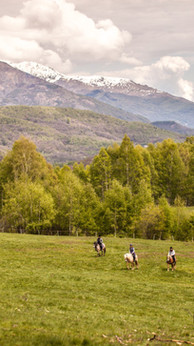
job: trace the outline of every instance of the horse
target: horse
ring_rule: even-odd
[[[172,270],[173,272],[176,266],[176,260],[174,263],[173,257],[168,254],[167,257],[166,264],[167,262],[167,271],[169,271],[169,266],[171,265]]]
[[[124,257],[127,267],[128,271],[130,269],[134,270],[135,269],[134,267],[135,263],[136,265],[137,270],[139,268],[138,261],[138,257],[139,256],[135,255],[135,260],[134,262],[133,255],[130,253],[126,253],[124,256]],[[129,263],[131,263],[131,268],[129,268]]]
[[[104,243],[102,243],[102,251],[100,247],[100,246],[97,242],[93,242],[95,243],[93,244],[94,246],[96,252],[97,250],[97,255],[100,256],[101,255],[105,255],[106,253],[106,247]]]

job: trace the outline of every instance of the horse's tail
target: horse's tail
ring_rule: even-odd
[[[104,248],[104,256],[106,253],[106,245]]]

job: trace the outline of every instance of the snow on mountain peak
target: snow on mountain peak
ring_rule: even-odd
[[[22,71],[30,74],[34,76],[45,80],[49,82],[54,83],[55,82],[61,78],[61,74],[55,71],[54,69],[38,63],[32,62],[27,62],[15,63],[7,62],[9,65]]]
[[[6,61],[9,65],[22,71],[30,74],[34,76],[45,80],[51,83],[55,83],[61,79],[68,81],[76,81],[84,84],[94,88],[101,88],[105,90],[120,92],[125,92],[129,94],[134,95],[138,94],[142,96],[147,96],[152,94],[161,93],[158,89],[151,88],[145,85],[136,84],[136,83],[128,79],[124,78],[115,77],[91,76],[82,76],[66,75],[58,72],[54,70],[54,69],[38,63],[32,62],[11,63]]]
[[[128,79],[121,78],[115,77],[116,78],[112,77],[94,76],[67,76],[65,77],[69,80],[76,80],[92,86],[97,86],[101,87],[106,86],[108,87],[109,86],[111,87],[117,85],[123,85],[127,83],[134,83]]]

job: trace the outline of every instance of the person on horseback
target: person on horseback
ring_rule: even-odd
[[[135,255],[135,250],[132,244],[130,244],[129,252],[131,253],[133,257],[133,261],[135,262],[136,254]]]
[[[170,247],[170,250],[168,254],[170,255],[168,256],[171,256],[173,260],[173,262],[176,266],[176,262],[175,251],[174,252],[173,247]]]
[[[98,243],[102,252],[103,249],[103,245],[102,247],[103,241],[101,237],[101,235],[99,235],[97,239],[97,245]]]

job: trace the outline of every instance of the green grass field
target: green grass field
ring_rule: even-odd
[[[134,238],[133,243],[139,258],[140,270],[127,271],[123,256],[128,250],[130,239],[104,238],[107,248],[107,253],[105,257],[97,257],[93,247],[94,237],[58,237],[10,234],[0,233],[0,345],[108,345],[112,344],[153,345],[175,345],[175,342],[149,341],[154,332],[160,340],[169,340],[174,339],[194,342],[194,243],[159,241],[152,241]],[[173,245],[177,255],[177,268],[175,272],[167,272],[165,260],[169,245]]]

